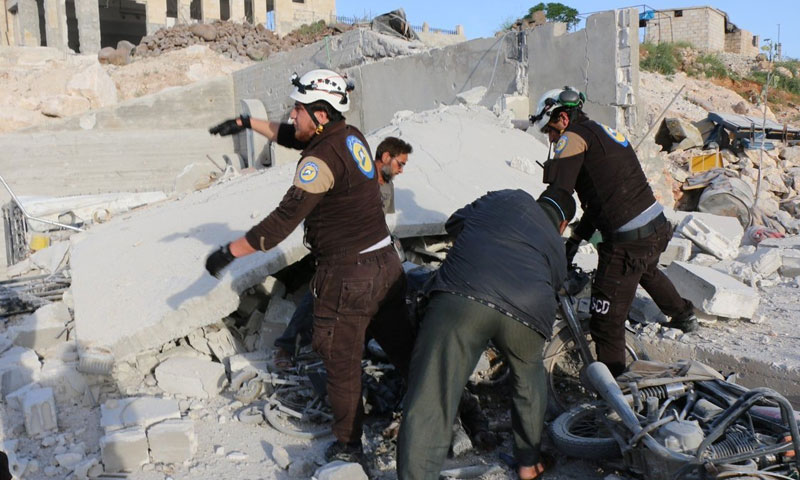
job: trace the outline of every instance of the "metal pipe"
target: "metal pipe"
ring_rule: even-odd
[[[22,204],[14,193],[1,175],[0,176],[0,181],[9,193],[15,203],[20,209],[24,217],[28,219],[55,226],[80,232],[85,231],[82,229],[74,226],[63,224],[56,222],[31,216],[27,212]]]

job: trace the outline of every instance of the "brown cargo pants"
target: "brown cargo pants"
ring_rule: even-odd
[[[694,307],[692,303],[681,297],[668,277],[658,269],[658,260],[672,236],[672,226],[666,222],[656,228],[655,232],[645,238],[626,242],[604,241],[598,245],[599,258],[597,270],[592,288],[590,332],[595,343],[597,359],[607,365],[612,374],[616,377],[625,370],[625,329],[624,325],[638,285],[641,284],[665,315],[673,317],[683,314]]]
[[[361,364],[366,333],[376,339],[400,373],[406,378],[413,345],[413,337],[405,306],[405,278],[400,261],[394,249],[391,245],[370,253],[320,259],[310,288],[314,296],[314,322],[312,347],[322,358],[327,371],[327,390],[334,417],[333,432],[338,441],[349,443],[360,441],[362,431],[363,407],[361,400]]]

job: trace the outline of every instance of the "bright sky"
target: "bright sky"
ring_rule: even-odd
[[[373,16],[403,7],[411,24],[420,25],[426,21],[432,28],[454,29],[457,24],[463,25],[467,39],[492,36],[508,20],[524,16],[529,8],[539,3],[535,0],[497,0],[493,1],[479,0],[336,0],[337,14],[347,16]],[[761,2],[750,0],[734,0],[718,1],[700,0],[695,3],[687,0],[668,1],[652,0],[646,6],[656,9],[671,9],[683,7],[708,5],[726,12],[730,21],[739,27],[760,36],[762,40],[768,38],[774,41],[778,39],[778,24],[780,23],[780,39],[785,57],[800,58],[800,18],[797,13],[798,0],[772,0]],[[581,14],[635,5],[609,0],[564,0],[558,2],[578,10]]]

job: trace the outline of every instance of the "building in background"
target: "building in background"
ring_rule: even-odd
[[[651,10],[643,12],[640,17],[646,29],[645,41],[651,43],[678,42],[683,41],[688,42],[698,49],[709,52],[726,52],[756,56],[759,52],[759,36],[739,28],[729,20],[728,16],[724,11],[711,7],[703,6],[677,9]]]
[[[0,0],[0,46],[46,46],[83,53],[96,53],[103,47],[109,46],[116,47],[119,40],[127,40],[137,45],[143,36],[151,34],[164,27],[199,22],[210,23],[216,20],[226,20],[264,25],[279,35],[285,35],[300,26],[322,20],[328,23],[337,21],[335,0],[147,0],[140,2],[129,0]]]

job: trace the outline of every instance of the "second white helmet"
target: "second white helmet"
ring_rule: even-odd
[[[546,92],[541,96],[536,108],[536,114],[531,116],[530,120],[538,130],[542,131],[551,119],[551,114],[561,107],[581,109],[586,98],[584,94],[573,87],[567,86],[559,89],[553,89]]]
[[[342,113],[347,112],[350,104],[348,91],[352,90],[352,86],[348,84],[344,77],[333,71],[325,69],[316,69],[308,72],[299,78],[296,73],[292,75],[291,82],[295,87],[293,91],[290,95],[292,99],[303,104],[309,104],[318,101],[325,101],[338,111]]]

